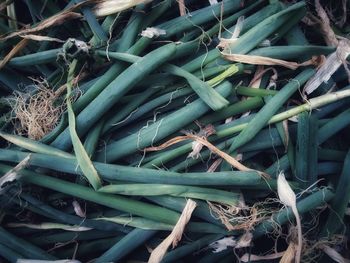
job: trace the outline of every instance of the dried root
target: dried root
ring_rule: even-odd
[[[224,224],[228,231],[237,230],[242,230],[249,231],[253,230],[255,226],[264,220],[271,217],[271,216],[276,210],[269,206],[269,202],[272,202],[272,199],[268,199],[264,202],[260,202],[255,203],[252,207],[246,206],[243,202],[237,206],[226,206],[219,204],[208,202],[209,208],[213,216],[218,219]]]
[[[345,236],[341,235],[335,235],[328,239],[304,240],[304,248],[302,256],[303,262],[318,262],[320,256],[324,253],[326,254],[334,260],[334,262],[350,262],[350,260],[343,258],[339,252],[338,253],[339,248],[346,248],[346,244],[347,240]]]
[[[53,129],[58,122],[61,115],[64,111],[66,106],[64,102],[60,103],[57,102],[57,96],[54,91],[49,88],[47,81],[36,81],[37,92],[33,95],[26,93],[15,93],[13,97],[8,99],[15,117],[14,122],[16,132],[20,135],[24,135],[31,139],[39,140]]]

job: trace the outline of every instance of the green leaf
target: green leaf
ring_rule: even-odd
[[[73,78],[74,76],[74,71],[78,60],[73,60],[69,68],[68,78],[67,83],[67,108],[68,114],[69,130],[74,150],[77,160],[78,164],[82,171],[84,175],[92,186],[96,190],[100,188],[102,184],[101,180],[96,170],[82,144],[80,140],[76,131],[75,117],[70,99]]]

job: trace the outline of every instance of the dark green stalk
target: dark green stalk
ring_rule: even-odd
[[[287,171],[290,167],[289,158],[287,154],[285,155],[284,155],[280,158],[277,159],[276,162],[266,169],[265,170],[266,173],[270,175],[274,178],[277,178],[280,171]]]
[[[12,263],[13,261],[13,263],[17,262],[18,259],[20,259],[24,258],[24,256],[18,253],[19,252],[8,247],[4,244],[1,244],[0,242],[0,256],[5,259]]]
[[[63,51],[62,50],[61,48],[56,48],[58,49],[53,49],[39,52],[22,56],[16,57],[10,60],[8,64],[9,66],[21,68],[21,67],[37,65],[51,63],[56,61],[58,54]]]
[[[324,46],[302,46],[297,45],[293,46],[275,46],[260,48],[254,50],[249,53],[249,55],[261,56],[273,58],[278,59],[282,59],[286,60],[291,59],[297,59],[303,56],[327,55],[335,51],[336,50],[332,47]],[[283,50],[283,52],[280,51]]]
[[[309,146],[310,132],[309,113],[305,112],[298,115],[298,129],[297,136],[296,159],[296,171],[295,173],[296,177],[295,179],[299,182],[302,187],[302,189],[306,189],[310,182],[308,182],[308,171],[309,159],[308,161],[309,153]]]
[[[13,249],[15,251],[21,251],[21,253],[24,257],[32,259],[51,260],[57,259],[53,256],[48,254],[48,253],[41,249],[22,239],[21,239],[7,231],[4,228],[0,227],[0,243],[5,244],[9,247]]]
[[[163,263],[178,262],[179,259],[182,259],[199,250],[224,237],[224,235],[223,235],[217,234],[219,235],[207,235],[199,239],[179,247],[167,253],[161,262]]]
[[[118,122],[123,123],[124,121],[123,120],[127,121],[130,115],[130,117],[134,116],[133,111],[137,108],[137,112],[141,111],[141,108],[145,106],[146,103],[142,105],[148,98],[158,91],[157,90],[156,88],[148,88],[134,99],[132,100],[126,105],[112,116],[108,117],[105,122],[101,133],[102,135],[106,133],[107,132],[112,131],[118,128]],[[159,99],[159,96],[158,98],[155,99]]]
[[[267,6],[245,19],[242,30],[243,31],[250,30],[238,39],[239,43],[235,42],[236,49],[232,50],[236,53],[241,53],[243,54],[251,50],[269,35],[275,30],[277,29],[279,25],[272,25],[267,29],[272,31],[272,32],[268,31],[261,30],[261,28],[266,28],[263,22],[271,17],[275,18],[278,13],[283,6],[279,3]],[[220,53],[218,49],[212,49],[207,53],[200,56],[184,65],[182,68],[190,72],[197,70],[203,67],[207,64],[211,62],[220,57]],[[232,33],[234,30],[234,26],[228,30]],[[258,30],[253,28],[260,25],[261,22],[261,26]],[[246,45],[249,49],[244,49]],[[252,34],[248,32],[252,31]],[[252,30],[254,29],[254,33]]]
[[[137,133],[128,136],[118,141],[112,143],[107,146],[105,152],[98,155],[96,160],[105,160],[108,162],[114,161],[122,157],[135,152],[151,145],[180,129],[185,125],[190,123],[211,109],[200,99],[198,99],[179,110],[166,116],[162,119],[145,128],[142,129]],[[228,82],[224,82],[216,89],[223,97],[227,97],[231,91],[232,85]]]
[[[350,90],[344,90],[332,94],[322,95],[322,96],[310,99],[309,102],[292,108],[288,110],[275,115],[268,121],[268,124],[273,124],[285,120],[298,114],[305,111],[310,111],[314,109],[319,108],[325,105],[332,103],[339,103],[341,100],[350,96]],[[152,160],[152,165],[150,162],[150,168],[153,164],[157,166],[162,164],[173,159],[190,151],[191,149],[191,143],[189,143],[171,150],[170,150],[162,154],[159,158]],[[217,131],[215,136],[219,138],[223,138],[241,131],[248,126],[248,122],[245,120],[244,122],[236,125],[231,126],[221,130]],[[259,103],[263,103],[262,98],[251,98],[243,102],[247,103],[250,100],[257,100],[252,104]],[[219,119],[220,115],[216,115]],[[227,116],[232,116],[231,114]]]
[[[346,154],[346,152],[344,151],[340,151],[332,149],[328,149],[320,148],[318,151],[318,157],[320,160],[333,161],[343,162],[345,158]]]
[[[134,230],[124,237],[108,250],[95,261],[96,263],[113,262],[118,262],[124,257],[129,254],[157,233],[157,231],[153,230],[134,229]]]
[[[319,129],[318,140],[319,146],[323,143],[329,138],[350,124],[350,109],[344,111],[335,117],[331,119],[328,123],[324,125]]]
[[[122,236],[117,236],[119,237],[105,238],[103,239],[80,243],[79,244],[78,250],[76,252],[76,258],[80,259],[83,258],[92,257],[92,255],[96,255],[96,253],[102,253],[107,250],[122,239]],[[56,254],[60,256],[60,258],[70,258],[75,252],[75,248],[71,248],[71,249],[60,250],[55,253]]]
[[[24,193],[20,194],[21,199],[17,200],[17,198],[12,201],[18,203],[18,205],[23,206],[21,202],[28,202],[24,206],[27,209],[36,213],[38,213],[45,217],[53,219],[66,224],[76,225],[88,227],[103,231],[119,231],[127,233],[132,229],[126,226],[122,227],[117,224],[112,223],[108,222],[103,223],[98,221],[79,217],[77,216],[71,215],[56,209],[29,195]],[[13,190],[9,192],[14,195],[18,194],[18,191]]]
[[[174,185],[158,184],[110,184],[112,185],[107,185],[99,189],[99,192],[132,196],[161,196],[166,195],[204,200],[221,203],[234,206],[238,204],[239,198],[239,194],[221,190],[209,188],[203,188],[191,186]]]
[[[335,195],[331,202],[331,206],[330,213],[319,237],[330,237],[334,234],[341,231],[345,226],[343,221],[346,207],[347,208],[350,198],[350,181],[349,177],[350,169],[350,151],[348,151],[343,165],[343,169],[336,187]]]
[[[268,189],[270,184],[273,189],[276,182],[272,180],[265,181],[257,172],[245,172],[237,171],[206,173],[178,173],[151,169],[130,167],[94,162],[95,167],[101,177],[108,181],[118,180],[141,183],[157,183],[201,186],[220,185],[229,185],[241,188],[242,187]],[[32,153],[31,155],[30,164],[35,166],[78,175],[81,173],[79,169],[77,169],[76,160],[46,155]],[[18,163],[29,154],[24,152],[0,149],[0,160]],[[1,166],[1,171],[6,172],[5,166]],[[103,195],[98,193],[94,194]]]
[[[77,132],[80,136],[84,136],[88,131],[116,102],[127,92],[131,89],[141,80],[153,70],[166,61],[176,50],[176,45],[172,43],[161,47],[147,54],[138,62],[133,64],[124,71],[105,88],[93,101],[80,112],[76,119],[76,128]],[[60,149],[69,149],[72,143],[69,135],[69,131],[67,128],[53,141],[52,145]],[[129,77],[133,74],[133,78]]]
[[[115,195],[111,195],[99,193],[89,188],[65,181],[50,177],[26,170],[19,172],[23,175],[22,180],[28,183],[30,183],[80,198],[106,206],[122,211],[137,215],[157,221],[174,224],[176,223],[179,216],[179,214],[171,210],[130,199]],[[2,172],[10,167],[1,165]]]
[[[279,92],[275,90],[260,89],[248,87],[239,86],[237,87],[236,88],[236,93],[243,96],[256,97],[262,97],[270,95],[275,95]]]
[[[57,232],[53,234],[50,234],[46,233],[37,237],[27,237],[30,242],[39,246],[45,246],[57,243],[63,243],[68,242],[73,239],[77,241],[89,241],[104,238],[115,237],[121,234],[118,232],[109,231],[105,231],[89,230],[90,231],[78,232],[70,232],[66,231],[62,232]]]
[[[235,12],[241,8],[241,4],[240,0],[224,0],[220,3],[216,4],[212,6],[208,6],[185,15],[186,16],[179,16],[171,20],[165,22],[154,27],[159,28],[165,30],[167,34],[162,38],[166,37],[168,39],[173,36],[181,32],[183,32],[196,26],[200,26],[203,24],[215,19],[220,15],[226,15]],[[222,10],[222,3],[224,6]]]
[[[269,120],[278,110],[289,98],[295,92],[316,72],[312,69],[306,69],[298,75],[286,85],[275,95],[269,100],[266,104],[256,115],[252,121],[251,120],[245,129],[237,136],[230,147],[229,152],[231,153],[233,152],[253,138],[260,130],[260,129],[266,125]]]
[[[108,40],[107,34],[97,20],[96,16],[95,16],[90,7],[84,6],[81,9],[82,12],[86,21],[88,24],[95,37],[99,39],[100,41],[105,42]],[[82,0],[75,0],[75,3],[78,3],[84,1]]]
[[[309,117],[309,135],[308,156],[308,171],[307,176],[308,186],[310,186],[316,182],[318,178],[318,125],[318,118],[312,115],[310,116]]]

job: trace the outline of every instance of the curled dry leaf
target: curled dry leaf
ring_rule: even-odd
[[[229,61],[243,63],[255,65],[264,65],[277,66],[281,66],[294,70],[302,66],[309,66],[311,65],[318,66],[320,60],[316,58],[313,58],[302,63],[293,62],[267,57],[251,55],[233,54],[222,52],[221,51],[222,56]]]
[[[188,199],[186,204],[178,221],[172,231],[170,235],[159,244],[152,252],[148,261],[150,263],[157,263],[161,262],[162,259],[166,253],[171,243],[173,248],[177,246],[178,243],[181,239],[186,226],[190,219],[193,212],[197,205],[193,200],[189,199]]]
[[[250,82],[248,86],[249,87],[255,88],[259,88],[262,80],[263,75],[268,71],[268,69],[264,69],[264,67],[260,65],[261,66],[258,66],[255,72],[253,77]]]
[[[25,168],[28,164],[31,155],[30,154],[20,162],[12,169],[6,173],[6,174],[1,177],[0,178],[0,195],[3,190],[4,192],[4,185],[7,183],[12,182],[18,179],[20,175],[17,173],[21,170]]]
[[[297,209],[296,202],[296,196],[292,189],[291,188],[283,173],[281,172],[278,177],[277,182],[277,189],[279,198],[282,203],[286,206],[291,208],[297,222],[298,238],[298,245],[296,249],[296,253],[295,260],[296,263],[299,263],[301,258],[302,242],[302,233],[300,217]]]
[[[65,41],[66,40],[57,39],[59,38],[54,38],[46,36],[43,36],[31,34],[26,34],[28,35],[18,35],[21,37],[25,39],[27,39],[37,41],[48,41],[53,42],[64,43]]]
[[[28,39],[23,39],[15,45],[11,50],[0,62],[0,69],[2,69],[11,59],[25,47],[28,43],[29,42]]]
[[[235,43],[239,36],[243,27],[245,17],[243,16],[242,16],[238,18],[234,31],[232,34],[231,38],[219,38],[220,40],[219,45],[218,43],[217,48],[219,48],[223,50],[223,52],[228,52],[226,51],[230,50],[230,45],[234,43]]]
[[[185,1],[183,0],[179,0],[177,1],[179,6],[180,16],[185,16],[186,14],[186,10]]]
[[[22,38],[26,35],[36,33],[53,26],[59,25],[65,22],[65,21],[82,17],[81,14],[70,11],[73,9],[71,8],[70,8],[51,17],[45,20],[44,20],[34,27],[25,29],[11,33],[8,35],[4,37],[0,38],[0,40],[6,40],[17,36],[21,36]],[[73,7],[76,8],[76,6]]]
[[[309,79],[309,81],[305,84],[304,88],[303,93],[309,95],[319,87],[323,82],[327,82],[331,77],[336,70],[345,62],[347,58],[350,54],[350,40],[344,39],[340,40],[338,45],[336,51],[329,55],[313,77]]]

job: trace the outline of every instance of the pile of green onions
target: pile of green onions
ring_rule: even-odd
[[[325,58],[336,51],[337,47],[325,44],[318,26],[304,24],[306,13],[317,12],[304,0],[293,4],[271,0],[245,1],[237,0],[205,1],[185,0],[186,14],[180,17],[179,9],[180,1],[170,0],[138,1],[102,1],[6,1],[1,6],[0,41],[2,61],[0,65],[0,138],[0,198],[1,202],[0,261],[16,262],[21,259],[53,260],[70,259],[82,262],[148,262],[151,253],[169,234],[177,223],[188,199],[194,200],[197,205],[177,246],[168,250],[160,262],[235,262],[246,254],[263,255],[275,248],[270,235],[277,229],[283,238],[278,241],[278,251],[284,251],[277,259],[286,255],[288,246],[296,241],[287,233],[293,230],[294,218],[291,208],[285,207],[276,199],[279,174],[284,173],[292,190],[297,196],[296,206],[301,218],[305,243],[302,248],[302,261],[311,258],[330,260],[331,255],[317,242],[321,241],[341,257],[345,244],[339,241],[333,248],[334,240],[349,233],[350,167],[349,132],[350,117],[348,75],[342,66],[307,97],[302,90],[323,64],[303,63],[320,58]],[[60,109],[56,124],[43,136],[36,139],[32,114],[37,114],[44,124],[53,113],[36,107],[31,97],[43,94],[43,89],[54,94],[54,101],[42,96],[42,102],[52,103],[52,107]],[[246,246],[223,246],[218,252],[213,249],[215,242],[229,238],[237,241],[249,232],[250,239]],[[230,54],[246,58],[261,58],[266,62],[250,63],[230,61]],[[349,27],[345,22],[341,27],[332,22],[338,35],[346,35]],[[276,60],[293,63],[293,69],[275,64]],[[24,100],[19,110],[18,99]],[[242,224],[242,217],[251,224]],[[267,58],[273,61],[272,65],[266,63]]]

